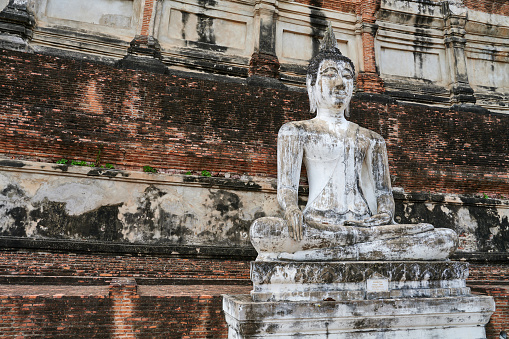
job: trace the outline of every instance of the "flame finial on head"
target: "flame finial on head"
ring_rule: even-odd
[[[328,26],[326,30],[319,49],[320,52],[327,51],[333,51],[340,54],[341,55],[342,54],[339,49],[338,46],[332,26],[331,22],[328,22]]]

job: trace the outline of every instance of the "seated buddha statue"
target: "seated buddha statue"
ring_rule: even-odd
[[[351,260],[445,260],[456,249],[458,241],[456,233],[449,229],[437,229],[428,223],[410,224],[396,224],[394,220],[395,203],[393,199],[385,141],[380,135],[349,121],[345,117],[353,92],[355,71],[353,63],[339,51],[332,29],[329,25],[318,53],[310,62],[307,73],[307,87],[311,110],[317,116],[309,120],[290,122],[282,126],[278,134],[277,159],[278,170],[277,187],[277,197],[285,218],[265,217],[255,220],[250,229],[251,242],[258,252],[257,260],[332,261]],[[302,211],[298,204],[298,191],[302,162],[308,175],[309,192],[307,204]]]

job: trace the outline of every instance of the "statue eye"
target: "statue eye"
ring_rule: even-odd
[[[326,77],[331,78],[338,76],[338,71],[333,68],[328,68],[324,70],[321,73],[322,77]]]
[[[348,79],[352,79],[352,76],[349,72],[345,72],[341,75],[345,78]]]

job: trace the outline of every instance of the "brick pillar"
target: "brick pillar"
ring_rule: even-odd
[[[277,0],[257,0],[255,6],[255,28],[256,32],[255,39],[255,50],[251,58],[250,63],[249,76],[260,76],[278,79],[280,65],[275,50],[275,43],[277,15]]]
[[[358,20],[357,25],[360,29],[358,30],[362,37],[362,43],[363,69],[359,70],[357,80],[357,90],[359,91],[373,93],[379,93],[384,92],[384,86],[383,81],[380,77],[376,66],[375,53],[375,40],[376,32],[378,27],[375,23],[376,19],[375,15],[380,4],[380,0],[358,0],[356,9]]]
[[[141,25],[139,29],[139,32],[130,43],[130,46],[127,51],[127,56],[119,62],[119,66],[123,68],[143,70],[152,72],[163,73],[167,72],[167,67],[161,62],[161,48],[158,40],[154,37],[154,33],[156,30],[156,20],[157,14],[160,9],[160,1],[156,0],[145,0],[142,12]]]
[[[139,296],[137,293],[137,284],[134,278],[117,278],[112,280],[109,287],[109,296],[112,300],[113,314],[113,338],[136,338],[133,317],[137,300]]]
[[[33,28],[35,25],[35,20],[34,16],[28,7],[28,0],[9,0],[8,4],[0,13],[0,48],[22,51],[30,51],[29,43],[33,35]]]
[[[451,101],[456,104],[475,103],[474,92],[469,83],[468,78],[465,53],[466,40],[464,37],[466,33],[465,28],[467,20],[467,10],[462,4],[454,3],[444,2],[445,24],[445,30],[444,30],[446,50],[450,65],[452,85],[451,92]]]

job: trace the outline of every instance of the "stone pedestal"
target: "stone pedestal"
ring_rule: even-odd
[[[468,275],[468,264],[448,261],[434,262],[266,262],[257,261],[252,263],[251,272],[254,288],[250,295],[224,296],[223,307],[229,328],[229,338],[284,338],[288,337],[325,338],[485,338],[484,328],[495,308],[492,297],[472,296],[464,281]]]

